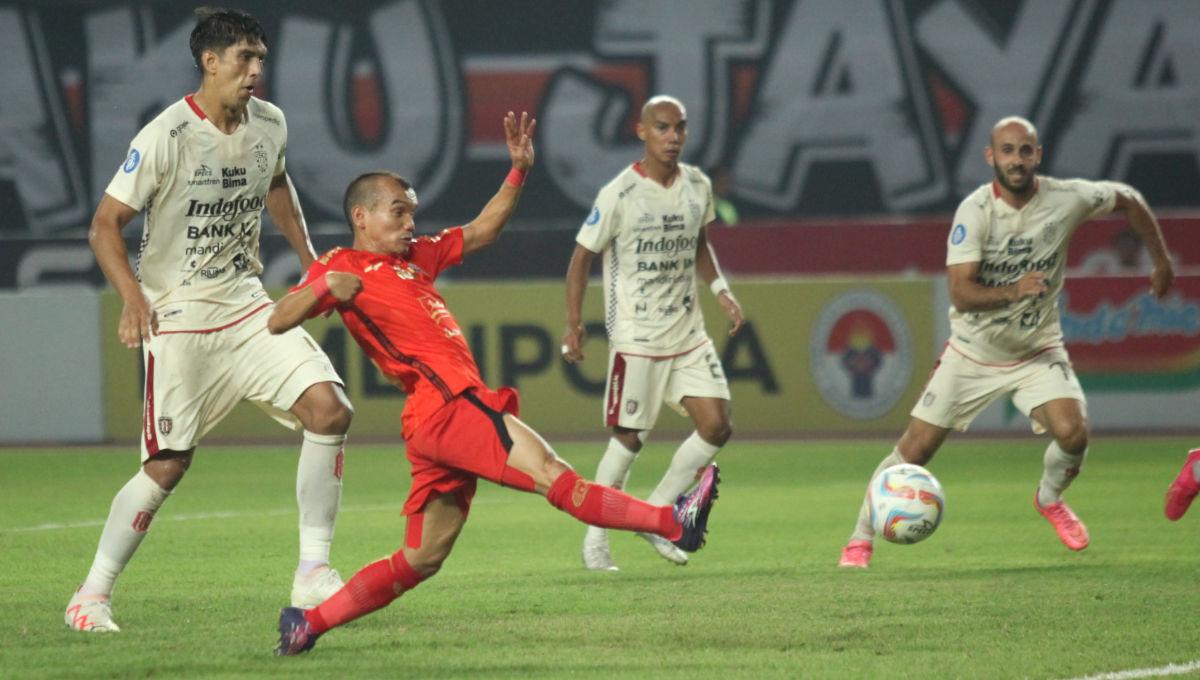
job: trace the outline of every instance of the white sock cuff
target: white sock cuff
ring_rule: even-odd
[[[303,434],[304,439],[315,444],[334,446],[339,446],[343,445],[346,439],[346,434],[321,434],[315,433],[305,430]]]
[[[135,485],[150,501],[155,509],[162,504],[171,493],[171,491],[164,489],[147,474],[144,468],[139,468],[138,473],[131,479],[131,483]]]
[[[697,451],[701,451],[710,458],[715,457],[722,447],[711,444],[703,439],[698,432],[694,431],[684,443],[683,446],[694,447]]]

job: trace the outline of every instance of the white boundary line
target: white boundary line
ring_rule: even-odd
[[[1159,677],[1182,674],[1200,670],[1200,659],[1188,662],[1151,668],[1145,668],[1103,673],[1073,678],[1069,680],[1130,680],[1138,678],[1146,678]]]
[[[184,514],[171,514],[155,519],[174,522],[253,517],[282,516],[296,514],[298,510],[294,507],[284,509],[277,509],[257,511],[224,511]],[[102,527],[106,523],[105,519],[58,523],[54,522],[22,527],[0,527],[0,534],[9,533],[26,533],[69,529]],[[399,513],[404,503],[382,504],[341,507],[339,513],[394,511]],[[511,501],[502,498],[488,499],[473,499],[472,505],[505,503]]]

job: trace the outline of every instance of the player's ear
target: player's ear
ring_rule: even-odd
[[[213,50],[209,49],[203,51],[201,58],[204,74],[209,75],[215,74],[217,69],[217,65],[220,60],[220,56]]]
[[[985,158],[988,164],[994,166],[994,157],[993,150],[991,144],[985,146],[984,152]]]
[[[639,121],[636,126],[636,132],[637,136],[641,141],[646,142],[646,131],[645,127],[642,122]]]

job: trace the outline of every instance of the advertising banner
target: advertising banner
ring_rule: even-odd
[[[747,324],[735,338],[728,337],[728,321],[707,292],[701,295],[708,328],[731,384],[735,432],[749,436],[899,431],[934,359],[930,281],[877,279],[865,282],[819,281],[734,282],[735,291],[747,314]],[[490,385],[512,385],[522,393],[522,418],[548,436],[604,436],[602,415],[607,353],[600,288],[591,287],[584,308],[590,338],[585,348],[586,362],[574,367],[559,357],[566,308],[562,283],[447,284],[443,292]],[[325,349],[345,381],[356,412],[353,435],[399,437],[400,393],[380,376],[336,318],[309,321],[305,327]],[[104,299],[105,395],[108,435],[122,440],[137,437],[141,421],[141,353],[124,349],[115,338],[121,303],[111,292]],[[251,405],[242,405],[212,433],[211,438],[277,439],[286,432]],[[665,408],[655,432],[681,434],[691,430],[690,422]]]

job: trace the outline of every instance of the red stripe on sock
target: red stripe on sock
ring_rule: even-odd
[[[635,498],[619,490],[585,480],[573,471],[566,471],[556,479],[547,493],[547,499],[551,504],[585,523],[598,527],[651,532],[673,540],[679,538],[681,529],[674,519],[671,506],[655,506]]]

